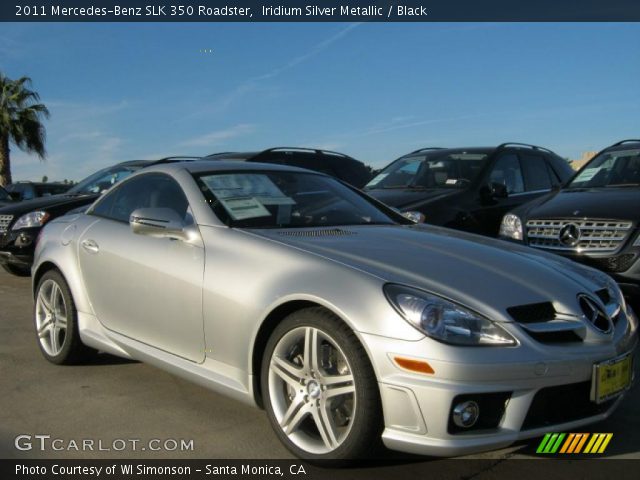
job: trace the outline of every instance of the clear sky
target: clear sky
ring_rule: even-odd
[[[406,152],[425,146],[476,146],[518,141],[543,145],[565,157],[578,158],[583,151],[596,150],[623,138],[640,138],[640,24],[430,24],[426,23],[380,24],[295,23],[291,24],[2,24],[0,30],[0,70],[12,78],[27,74],[52,113],[47,125],[49,159],[43,163],[14,149],[11,155],[15,179],[79,179],[101,167],[124,160],[182,154],[199,155],[222,151],[259,149],[275,146],[310,146],[342,151],[379,168]]]

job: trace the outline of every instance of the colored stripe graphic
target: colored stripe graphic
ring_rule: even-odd
[[[536,453],[543,454],[553,454],[557,453],[564,454],[577,454],[581,453],[590,454],[600,454],[604,452],[613,436],[613,433],[596,433],[592,434],[586,433],[547,433],[542,440],[537,448]]]

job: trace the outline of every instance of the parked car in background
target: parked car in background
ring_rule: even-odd
[[[327,174],[361,189],[370,179],[372,170],[362,162],[344,154],[327,150],[300,148],[277,147],[257,152],[226,152],[209,155],[207,159],[229,160],[267,163],[299,167]]]
[[[9,193],[4,188],[0,186],[0,207],[13,203],[15,201]]]
[[[637,308],[640,302],[640,140],[624,140],[604,149],[578,171],[565,187],[513,210],[503,218],[500,233],[501,237],[524,243],[534,248],[556,253],[604,271],[614,277]]]
[[[44,225],[51,220],[79,207],[89,205],[103,192],[130,174],[146,165],[149,161],[136,160],[122,163],[99,171],[81,181],[63,194],[51,195],[13,203],[0,209],[0,265],[8,272],[15,275],[24,276],[30,275],[30,270],[33,259],[36,238]]]
[[[37,246],[33,273],[34,301],[34,337],[47,361],[58,364],[86,361],[96,350],[145,361],[248,404],[263,407],[280,441],[295,454],[305,459],[338,461],[372,456],[381,440],[390,448],[411,453],[451,456],[504,447],[518,440],[540,436],[549,431],[569,431],[609,417],[632,383],[633,355],[637,345],[637,319],[624,303],[619,288],[609,276],[565,259],[514,244],[434,226],[416,224],[358,190],[322,173],[277,165],[206,161],[149,166],[117,185],[83,213],[61,217],[47,224]]]
[[[61,194],[70,189],[73,185],[56,182],[47,183],[41,182],[20,181],[6,186],[6,190],[11,194],[14,199],[21,201],[34,199],[35,198]]]
[[[418,214],[422,214],[426,223],[448,227],[475,233],[496,237],[504,214],[515,207],[547,193],[570,178],[573,171],[566,161],[548,149],[531,145],[515,143],[505,143],[496,147],[486,148],[424,148],[400,157],[382,170],[365,186],[364,191],[375,198],[403,212],[410,212],[413,219],[418,220]]]

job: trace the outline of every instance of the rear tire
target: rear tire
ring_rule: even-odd
[[[85,362],[96,354],[95,350],[86,346],[81,342],[77,319],[77,311],[68,285],[59,271],[55,270],[50,270],[43,275],[38,284],[35,301],[34,316],[36,335],[41,352],[46,359],[55,364],[76,364]]]
[[[343,464],[350,460],[373,458],[381,445],[382,411],[376,376],[365,351],[353,331],[331,312],[319,307],[312,307],[292,313],[277,326],[266,345],[261,368],[261,389],[267,415],[279,439],[295,455],[305,460]]]

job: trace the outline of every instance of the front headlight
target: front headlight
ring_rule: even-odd
[[[516,240],[523,241],[523,229],[521,219],[517,215],[511,214],[506,214],[503,218],[500,226],[499,235],[503,237],[510,238]]]
[[[25,228],[40,227],[44,225],[49,218],[50,214],[46,212],[42,211],[34,211],[19,217],[12,227],[12,230],[17,230]]]
[[[470,310],[438,296],[404,286],[392,284],[388,284],[383,288],[389,301],[406,321],[416,328],[430,337],[442,342],[455,345],[472,346],[511,346],[516,345],[515,339],[495,322],[489,320]]]

